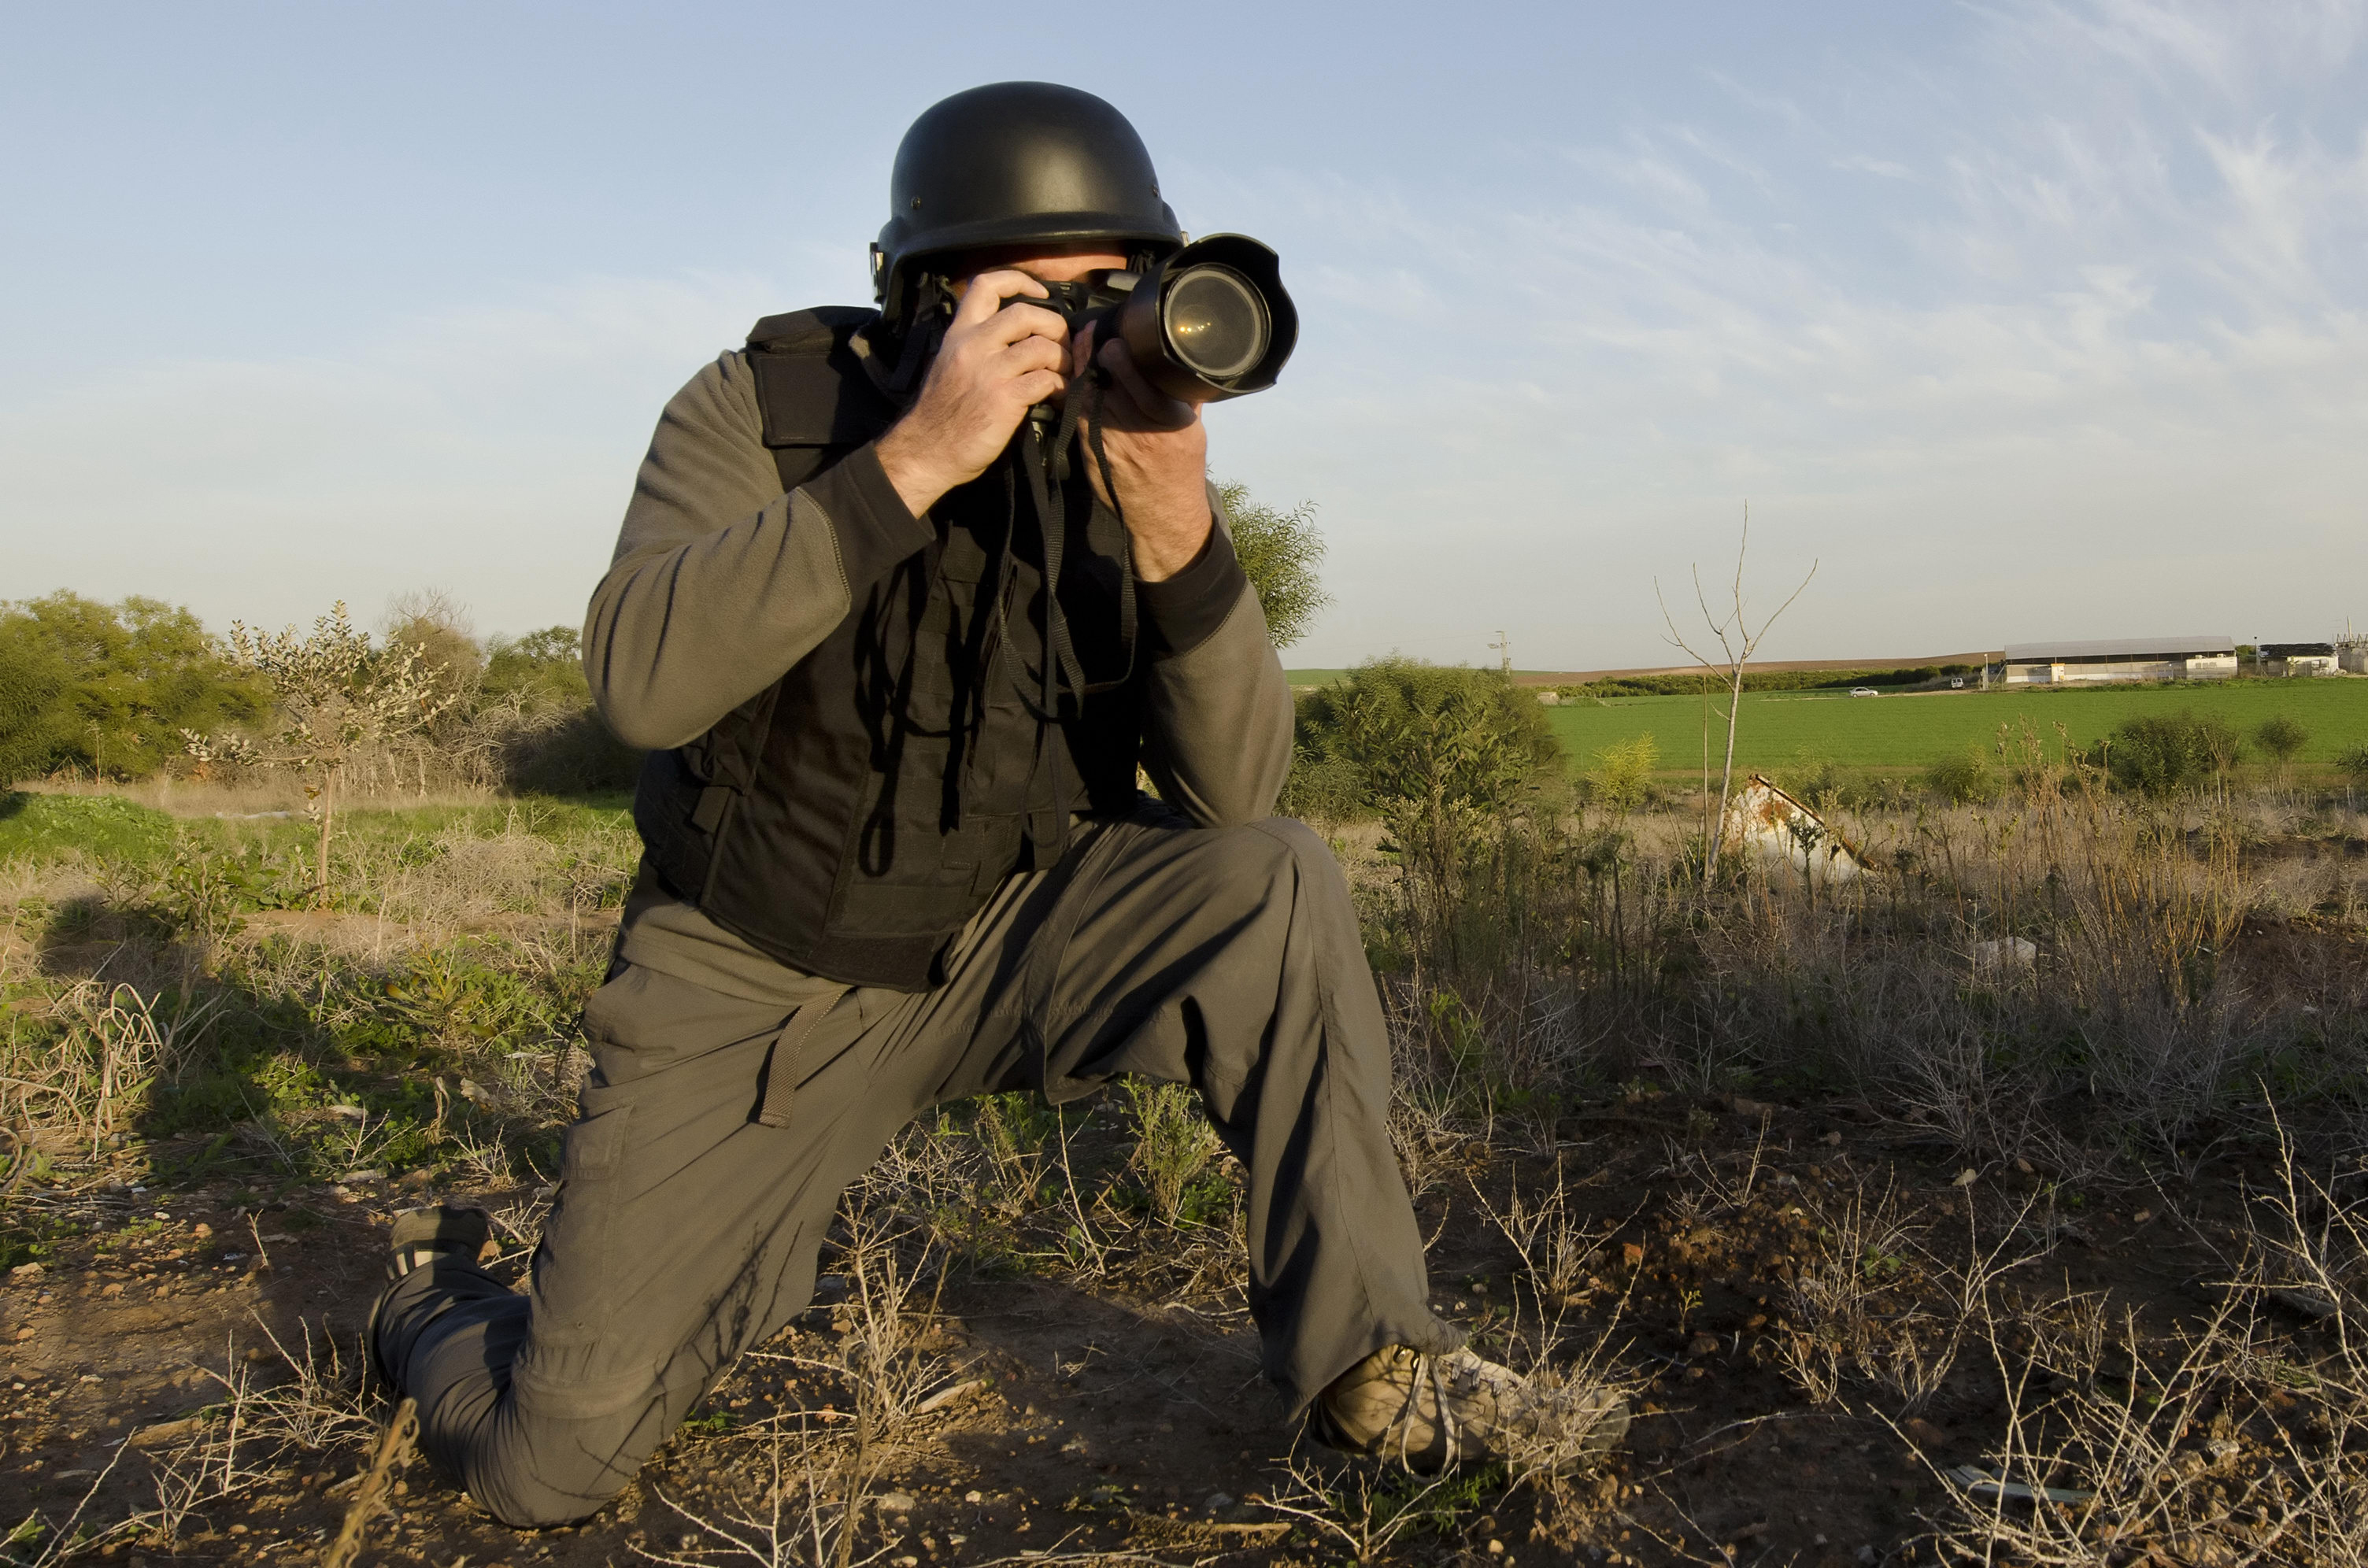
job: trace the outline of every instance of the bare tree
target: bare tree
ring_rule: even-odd
[[[1679,630],[1656,577],[1656,591],[1668,632],[1668,641],[1720,679],[1726,695],[1725,757],[1717,812],[1710,829],[1704,866],[1704,890],[1710,888],[1723,846],[1731,787],[1737,721],[1746,665],[1773,625],[1807,587],[1818,566],[1816,562],[1789,597],[1754,630],[1746,619],[1744,577],[1748,539],[1748,508],[1747,503],[1731,588],[1731,608],[1725,616],[1714,616],[1709,608],[1697,564],[1691,570],[1699,609],[1710,633],[1721,646],[1722,657],[1714,662],[1691,643]]]

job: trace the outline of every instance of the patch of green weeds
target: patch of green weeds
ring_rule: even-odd
[[[0,858],[57,859],[69,858],[146,865],[170,854],[175,821],[167,814],[112,795],[63,795],[13,791],[0,795]]]

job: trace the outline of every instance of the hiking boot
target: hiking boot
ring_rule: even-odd
[[[453,1254],[472,1264],[480,1261],[492,1238],[492,1220],[485,1210],[449,1204],[401,1213],[393,1224],[388,1278],[390,1284],[399,1280],[438,1254]]]
[[[1434,1356],[1395,1345],[1373,1353],[1334,1381],[1314,1406],[1315,1430],[1321,1440],[1344,1453],[1396,1460],[1415,1473],[1434,1474],[1456,1464],[1499,1457],[1522,1469],[1569,1469],[1604,1457],[1622,1439],[1630,1418],[1625,1399],[1599,1387],[1557,1387],[1530,1380],[1464,1349]]]
[[[438,1256],[455,1256],[472,1265],[480,1261],[492,1243],[491,1216],[482,1209],[443,1205],[406,1212],[396,1217],[390,1238],[391,1255],[387,1267],[388,1285],[372,1306],[365,1334],[366,1364],[370,1379],[395,1398],[402,1392],[381,1356],[377,1338],[380,1320],[389,1296],[403,1278]]]

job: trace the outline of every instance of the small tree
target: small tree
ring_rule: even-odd
[[[329,858],[338,790],[350,765],[362,751],[423,730],[457,699],[455,694],[425,668],[418,645],[400,642],[374,652],[369,635],[351,627],[346,605],[341,600],[302,639],[291,625],[277,634],[256,634],[242,622],[233,622],[230,646],[238,664],[262,676],[277,699],[277,733],[260,743],[238,736],[222,740],[184,730],[187,750],[200,760],[229,759],[296,773],[303,778],[310,811],[319,826],[314,892],[317,903],[327,905]]]
[[[1818,566],[1816,562],[1791,595],[1753,631],[1747,622],[1744,592],[1744,574],[1748,538],[1748,511],[1747,506],[1731,587],[1731,607],[1724,616],[1714,617],[1709,608],[1697,565],[1691,570],[1698,608],[1710,632],[1722,649],[1722,659],[1713,663],[1679,634],[1656,579],[1656,599],[1660,599],[1669,642],[1701,664],[1706,675],[1719,679],[1726,698],[1725,747],[1717,814],[1708,830],[1703,881],[1706,892],[1713,884],[1722,850],[1732,783],[1735,745],[1746,665],[1774,623],[1807,586]],[[1703,792],[1707,795],[1707,755]]]
[[[2293,759],[2309,741],[2311,732],[2289,715],[2278,713],[2262,722],[2254,732],[2254,740],[2275,760],[2282,781]]]
[[[1219,484],[1218,494],[1237,557],[1258,595],[1273,644],[1280,650],[1302,639],[1316,613],[1330,602],[1319,586],[1316,569],[1326,549],[1314,524],[1315,506],[1311,500],[1284,512],[1254,501],[1240,482]]]

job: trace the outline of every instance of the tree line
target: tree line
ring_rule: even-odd
[[[111,604],[65,590],[0,606],[0,786],[56,778],[122,784],[165,776],[227,778],[300,751],[313,757],[339,729],[337,778],[362,792],[455,784],[546,793],[577,793],[630,788],[640,756],[611,736],[595,710],[580,662],[577,629],[555,625],[514,637],[477,637],[464,608],[441,592],[411,593],[394,601],[377,640],[351,629],[342,604],[317,620],[311,635],[254,633],[238,625],[228,639],[211,634],[188,608],[137,595]],[[1315,575],[1324,551],[1310,502],[1282,510],[1258,502],[1240,483],[1218,486],[1234,541],[1279,646],[1297,641],[1326,601]],[[393,705],[410,705],[418,722],[389,726]],[[398,668],[412,688],[399,699],[391,691]]]

